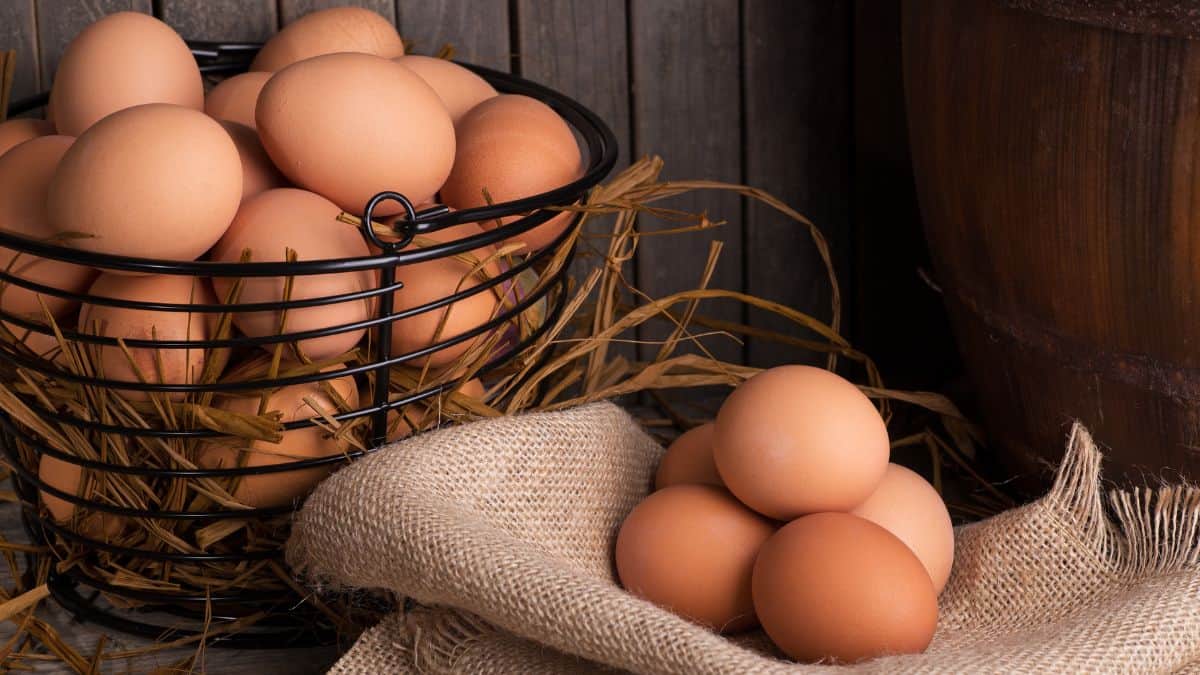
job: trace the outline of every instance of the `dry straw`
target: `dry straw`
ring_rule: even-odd
[[[476,399],[455,391],[505,346],[500,331],[474,345],[452,368],[396,368],[389,384],[392,397],[446,383],[449,392],[406,410],[402,421],[415,431],[473,418],[505,415],[527,410],[557,410],[593,401],[643,393],[653,396],[661,413],[642,416],[647,429],[681,428],[702,422],[704,415],[670,405],[659,391],[717,385],[733,387],[759,370],[715,358],[709,346],[716,340],[767,339],[796,348],[798,359],[816,353],[857,379],[895,428],[894,403],[922,413],[902,415],[905,429],[892,428],[895,447],[922,445],[931,453],[939,487],[943,465],[978,481],[982,488],[960,512],[979,516],[1010,505],[1008,497],[979,477],[972,465],[979,434],[950,401],[935,393],[888,390],[872,360],[840,336],[841,298],[826,242],[812,222],[770,195],[750,187],[709,181],[662,181],[662,159],[644,158],[592,191],[583,204],[568,209],[579,212],[584,223],[610,217],[612,231],[597,236],[595,226],[578,228],[571,241],[594,266],[561,297],[566,309],[526,351],[488,376],[486,396]],[[705,216],[668,208],[669,199],[689,192],[729,192],[766,204],[809,234],[827,270],[832,298],[830,323],[772,301],[708,286],[722,249],[714,242],[694,288],[656,299],[640,292],[625,273],[644,237],[681,236],[723,225]],[[44,412],[61,409],[79,417],[127,427],[216,430],[241,447],[251,440],[278,441],[282,429],[278,414],[242,415],[215,405],[211,393],[175,402],[159,395],[133,402],[114,391],[28,371],[8,363],[0,374],[0,410],[51,448],[79,457],[133,466],[197,468],[198,442],[85,433],[50,419]],[[18,628],[0,652],[12,664],[36,661],[42,648],[80,672],[90,672],[102,661],[196,643],[191,639],[120,653],[100,644],[87,656],[65,642],[34,610],[45,595],[45,578],[52,564],[62,571],[79,565],[91,576],[128,589],[216,591],[296,587],[288,572],[275,563],[171,564],[101,552],[89,557],[71,542],[55,540],[52,551],[0,540],[0,551],[13,571],[14,586],[0,591],[0,618]],[[164,552],[205,553],[273,549],[283,545],[287,516],[265,522],[231,519],[206,525],[159,519],[122,522],[111,543]],[[84,471],[81,497],[127,508],[169,510],[244,509],[231,479],[177,480]],[[249,357],[225,351],[209,354],[210,365],[196,378],[202,383],[310,373],[341,364],[361,363],[369,347],[315,363],[296,350],[285,360],[283,348]],[[791,323],[792,330],[776,331],[702,316],[706,302],[733,301],[777,315]],[[46,319],[57,335],[57,347],[48,354],[63,371],[98,376],[97,347],[67,341],[47,313]],[[520,294],[541,291],[569,261],[570,246],[564,245],[539,269],[501,292],[500,307],[508,307]],[[353,447],[365,447],[364,423],[343,424],[310,399],[315,424]],[[489,260],[458,256],[470,268],[460,287],[467,288],[486,278],[496,262],[510,262],[522,252],[506,245]],[[531,306],[516,320],[516,333],[528,337],[548,316],[545,302]],[[654,342],[638,340],[643,326],[667,325],[667,338]],[[672,221],[669,230],[638,229],[639,215]],[[5,349],[33,353],[5,327],[0,334]],[[632,360],[612,348],[622,342],[636,342],[645,356]],[[71,528],[94,527],[96,515],[77,508]],[[36,471],[38,457],[32,448],[21,447],[21,462]],[[348,616],[346,608],[333,604],[320,607],[340,623]],[[228,313],[218,320],[218,338],[232,334]],[[29,554],[34,574],[22,576],[19,554]],[[215,630],[226,632],[253,624],[253,617]],[[236,283],[225,301],[235,301],[240,290]],[[360,221],[343,213],[348,228]],[[416,246],[432,243],[418,237]]]

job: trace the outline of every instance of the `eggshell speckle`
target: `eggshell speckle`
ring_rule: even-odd
[[[243,177],[242,182],[243,186],[242,201],[271,189],[286,187],[288,184],[286,179],[273,164],[263,148],[256,131],[240,123],[224,120],[219,123],[228,133],[236,146],[241,163]]]
[[[863,502],[879,484],[887,468],[890,448],[886,425],[869,399],[848,381],[823,369],[793,365],[769,369],[745,381],[729,396],[719,410],[714,429],[714,459],[723,482],[743,503],[772,518],[785,520],[820,511],[848,511]]]
[[[819,513],[800,518],[780,529],[762,546],[753,569],[753,600],[760,622],[770,639],[790,657],[802,661],[832,660],[849,664],[885,654],[921,653],[932,639],[938,616],[937,597],[925,568],[904,543],[882,527],[856,516],[842,513]]]
[[[369,251],[358,229],[335,220],[341,211],[336,205],[316,194],[292,187],[267,191],[247,200],[238,211],[233,223],[212,252],[212,260],[231,262],[240,260],[244,248],[251,251],[251,261],[285,261],[288,247],[295,251],[299,260],[319,260],[368,256]],[[372,304],[366,299],[323,306],[290,309],[287,313],[285,333],[293,333],[347,324],[369,319]],[[313,299],[355,292],[374,287],[374,274],[369,271],[293,277],[291,300]],[[332,335],[298,341],[298,346],[307,358],[318,360],[339,355],[352,349],[363,336],[364,330],[358,329]],[[287,277],[246,277],[237,303],[273,302],[283,300]],[[242,333],[254,337],[279,334],[280,312],[235,312],[233,320]],[[214,287],[221,302],[227,302],[236,278],[213,278]],[[274,345],[264,345],[270,352]]]
[[[756,625],[751,592],[751,574],[759,549],[775,530],[774,524],[743,506],[724,490],[704,485],[675,485],[651,494],[629,514],[620,528],[616,544],[616,566],[621,583],[630,592],[696,622],[723,632],[736,632]]]
[[[656,472],[655,487],[659,489],[677,484],[704,484],[724,487],[713,460],[713,423],[707,423],[689,430],[678,437],[667,449]]]
[[[391,59],[403,55],[404,45],[395,27],[384,17],[367,9],[354,7],[338,7],[312,12],[288,24],[265,44],[252,63],[250,71],[276,71],[299,61],[321,55],[342,52],[358,52]]]
[[[182,341],[211,340],[215,314],[134,309],[85,303],[80,312],[80,332],[111,337]],[[105,379],[127,382],[146,381],[167,384],[190,384],[199,381],[206,359],[205,350],[201,348],[169,348],[129,347],[137,371],[119,346],[101,346],[98,366]],[[180,275],[158,275],[138,276],[102,274],[88,291],[88,295],[147,303],[196,304],[216,304],[206,280]],[[123,395],[130,400],[147,400],[152,396],[146,391],[122,390]],[[182,391],[155,395],[165,396],[171,400],[184,400]]]
[[[933,487],[919,475],[909,469],[893,463],[889,465],[883,480],[870,497],[851,512],[883,527],[896,536],[910,548],[929,572],[936,591],[940,593],[950,576],[954,553],[954,538],[953,525],[944,501]]]
[[[284,431],[282,442],[251,441],[231,441],[205,444],[198,454],[198,463],[206,469],[263,466],[318,458],[344,453],[349,447],[345,440],[335,438],[319,427],[314,426]],[[311,398],[325,413],[332,414],[345,410],[339,405],[338,398],[351,410],[358,406],[358,392],[352,377],[342,377],[326,381],[286,386],[269,395],[265,411],[280,411],[284,423],[320,417],[320,413],[304,399]],[[311,491],[317,483],[332,471],[332,467],[316,467],[306,469],[239,477],[233,496],[250,507],[261,508],[287,505]],[[227,397],[217,404],[222,409],[253,415],[259,412],[260,397]]]
[[[22,143],[0,157],[0,228],[43,241],[50,239],[55,233],[49,222],[46,205],[49,186],[61,159],[75,140],[66,136],[52,135],[38,137]],[[94,269],[21,253],[0,246],[0,267],[19,278],[66,291],[79,293],[87,289],[97,274]],[[51,295],[41,295],[14,284],[4,284],[0,289],[0,308],[12,314],[44,321],[43,303],[52,316],[60,319],[78,307],[78,302]]]
[[[30,139],[55,133],[55,128],[53,124],[44,120],[20,118],[6,121],[0,124],[0,157],[14,147]]]
[[[418,55],[408,55],[397,58],[396,61],[414,72],[433,88],[445,105],[453,120],[456,124],[469,110],[483,101],[498,95],[497,91],[484,79],[470,70],[447,59]]]
[[[470,110],[457,125],[457,148],[453,169],[440,193],[444,202],[458,210],[484,206],[489,203],[484,191],[496,203],[534,196],[572,182],[582,174],[581,153],[569,126],[548,105],[529,97],[518,95],[500,95],[484,101]],[[514,238],[533,250],[546,247],[569,226],[573,214],[564,213]],[[518,216],[501,219],[504,224],[512,223]],[[490,221],[483,227],[495,227]]]
[[[165,23],[149,15],[133,12],[119,12],[105,17],[83,29],[66,47],[55,75],[50,97],[59,134],[78,136],[105,116],[120,110],[149,103],[165,103],[183,106],[199,111],[203,109],[204,92],[200,71],[184,40]]]
[[[230,77],[217,84],[205,97],[205,112],[215,119],[236,122],[254,129],[256,128],[255,112],[258,97],[263,87],[273,74],[266,72],[247,72]]]
[[[236,213],[243,191],[241,161],[236,146],[220,124],[197,110],[166,104],[152,104],[126,109],[105,118],[79,138],[62,159],[48,195],[49,222],[60,232],[76,232],[89,236],[70,239],[66,244],[83,250],[139,257],[187,261],[200,257],[219,239]]]

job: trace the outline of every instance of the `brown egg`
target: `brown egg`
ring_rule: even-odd
[[[433,88],[445,105],[452,119],[456,124],[473,107],[483,101],[498,95],[497,91],[484,79],[466,68],[446,59],[417,55],[400,56],[396,61],[414,72]]]
[[[74,232],[89,235],[66,242],[75,248],[104,253],[169,260],[191,261],[201,256],[221,237],[237,210],[243,190],[241,162],[236,146],[220,124],[197,110],[165,104],[151,104],[123,110],[102,120],[76,141],[63,158],[49,190],[48,211],[50,222],[60,232]]]
[[[224,120],[219,123],[226,130],[236,146],[241,163],[243,178],[242,201],[268,190],[289,186],[287,181],[270,160],[262,146],[257,133],[252,129],[240,123]]]
[[[175,104],[199,111],[203,109],[204,97],[202,78],[195,60],[182,38],[165,23],[149,15],[133,12],[119,12],[105,17],[83,29],[66,47],[55,75],[50,97],[58,132],[76,137],[101,119],[116,111],[149,103]]]
[[[0,157],[14,147],[30,139],[55,134],[55,128],[53,124],[44,120],[20,118],[6,121],[0,124]]]
[[[454,159],[455,139],[453,123],[436,93],[416,74],[391,60],[365,54],[340,53],[315,57],[279,71],[264,87],[255,112],[263,145],[280,170],[297,184],[325,196],[350,213],[361,214],[368,200],[381,191],[401,192],[415,204],[430,201],[448,176]],[[392,201],[381,204],[374,214],[381,217],[398,214],[403,207]]]
[[[744,630],[757,625],[751,594],[751,574],[759,549],[775,530],[774,524],[743,506],[723,489],[699,485],[675,485],[651,494],[630,513],[621,526],[616,543],[616,567],[622,585],[630,592],[693,621],[725,633]]]
[[[124,308],[85,303],[80,312],[79,324],[81,333],[129,339],[181,340],[198,341],[212,338],[216,314],[174,312]],[[144,381],[168,384],[188,384],[198,382],[206,361],[205,350],[200,348],[169,348],[129,347],[136,370],[120,346],[100,346],[99,370],[106,379],[130,382]],[[193,304],[215,304],[216,300],[206,281],[189,276],[171,275],[131,276],[105,273],[100,275],[87,293],[92,296],[148,303]],[[128,400],[142,401],[150,399],[150,391],[121,390]],[[169,400],[183,400],[186,396],[181,391],[165,394]]]
[[[391,442],[396,441],[411,435],[415,427],[425,427],[430,414],[436,415],[437,419],[428,426],[433,427],[441,423],[443,417],[436,398],[433,403],[417,402],[404,407],[402,416],[395,411],[389,411],[387,441]],[[482,382],[476,377],[462,384],[455,393],[477,400],[482,400],[486,392]]]
[[[428,310],[393,322],[391,343],[393,356],[408,354],[456,337],[475,329],[496,317],[500,299],[493,288],[487,288],[443,307]],[[406,286],[394,294],[393,312],[400,313],[442,299],[482,283],[485,277],[479,273],[472,274],[472,267],[454,258],[443,258],[398,268],[397,277]],[[407,362],[408,365],[421,365],[444,366],[457,360],[487,337],[486,331],[480,335]]]
[[[317,426],[284,431],[282,442],[274,443],[258,440],[250,442],[233,440],[205,444],[198,453],[198,464],[207,469],[264,466],[312,459],[345,453],[350,447],[345,440],[332,437],[327,431]],[[264,412],[281,411],[283,422],[321,418],[321,414],[304,399],[310,398],[326,413],[331,415],[358,407],[358,392],[353,378],[348,376],[325,381],[284,387],[270,394]],[[287,505],[311,491],[332,470],[332,466],[239,477],[233,496],[248,507],[263,508]],[[245,414],[258,414],[261,397],[225,397],[217,407]],[[346,404],[346,409],[339,405],[338,398]],[[337,395],[331,396],[330,389]]]
[[[247,72],[230,77],[217,84],[206,96],[204,109],[207,114],[216,119],[236,122],[256,130],[255,111],[258,97],[263,87],[273,74],[266,72]]]
[[[655,488],[659,489],[678,484],[703,484],[724,487],[716,468],[713,458],[713,423],[706,423],[689,430],[678,437],[667,449],[659,465],[655,478]]]
[[[370,10],[354,7],[339,7],[312,12],[288,24],[265,44],[251,64],[251,71],[276,71],[299,61],[320,55],[342,52],[358,52],[391,59],[403,55],[404,45],[395,27],[385,18]]]
[[[753,569],[753,596],[755,609],[765,632],[782,651],[799,661],[831,660],[850,664],[886,654],[922,653],[932,639],[938,616],[937,597],[923,565],[901,541],[882,527],[856,516],[840,513],[821,513],[802,517],[781,528],[762,546]]]
[[[788,520],[804,514],[825,511],[848,511],[864,501],[876,488],[886,472],[890,450],[886,426],[872,402],[850,382],[821,368],[793,365],[769,369],[742,383],[721,406],[714,426],[714,459],[723,482],[740,500],[761,513],[779,520]]]
[[[426,233],[419,235],[438,244],[456,241],[483,234],[485,230],[476,223],[469,222]],[[489,277],[495,277],[502,273],[500,259],[496,256],[497,250],[493,245],[484,245],[470,251],[466,254],[473,258],[472,265],[483,264],[483,269]],[[383,220],[385,224],[392,226],[403,215],[398,215]],[[372,254],[378,254],[379,250],[372,245]],[[465,265],[468,261],[465,257],[460,259]],[[415,247],[420,245],[413,243],[409,248]],[[424,207],[417,207],[418,212]]]
[[[4,321],[4,326],[17,342],[21,343],[34,355],[47,361],[56,362],[63,362],[65,356],[57,339],[54,335],[35,331]]]
[[[39,458],[38,477],[43,483],[55,489],[79,496],[83,475],[81,466],[44,454]],[[116,536],[123,529],[124,517],[99,512],[95,512],[88,515],[76,524],[74,531],[86,537],[107,541]],[[76,505],[42,490],[38,495],[53,519],[62,526],[71,522],[75,513]]]
[[[72,137],[51,135],[34,138],[18,145],[0,158],[0,229],[42,240],[51,239],[55,233],[49,222],[46,208],[49,186],[61,159],[74,142]],[[39,257],[0,247],[0,268],[21,279],[76,293],[85,291],[98,273],[90,268]],[[12,284],[0,284],[0,308],[12,314],[44,321],[43,303],[53,317],[61,318],[78,307],[78,302],[51,295],[40,295],[31,290]]]
[[[908,545],[930,574],[936,592],[940,593],[950,576],[954,554],[954,535],[952,522],[944,502],[935,489],[917,473],[894,463],[889,465],[883,480],[870,497],[850,513],[871,521],[886,529]]]
[[[286,261],[286,249],[292,248],[300,261],[363,257],[370,253],[358,229],[336,220],[342,209],[318,195],[293,187],[265,191],[244,203],[226,234],[214,248],[211,258],[218,261],[237,262],[246,248],[252,250],[251,262]],[[342,325],[369,319],[373,305],[367,299],[315,307],[292,309],[287,312],[284,332],[293,333]],[[293,277],[290,299],[295,300],[311,299],[361,291],[375,286],[375,274],[370,271],[300,276]],[[363,336],[364,329],[299,341],[298,345],[306,358],[318,360],[343,354],[353,348]],[[243,304],[283,300],[287,277],[246,277],[237,302]],[[233,318],[235,325],[248,336],[258,337],[279,334],[280,312],[237,312]],[[227,302],[236,278],[213,278],[214,287],[221,302]],[[270,352],[275,346],[263,345]]]
[[[454,208],[463,209],[487,205],[486,191],[494,203],[534,196],[569,183],[579,177],[582,171],[580,149],[568,125],[547,105],[529,97],[517,95],[500,95],[484,101],[470,110],[457,125],[457,149],[453,169],[440,192],[443,201]],[[534,250],[548,246],[569,224],[573,214],[564,213],[515,238]],[[518,219],[514,216],[502,220],[506,224]]]

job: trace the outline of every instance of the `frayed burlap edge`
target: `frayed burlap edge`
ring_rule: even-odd
[[[1188,485],[1103,490],[1102,478],[1103,455],[1084,426],[1077,422],[1072,426],[1066,450],[1052,487],[1043,498],[1025,508],[1041,505],[1078,536],[1079,542],[1107,563],[1109,573],[1131,585],[1151,577],[1190,570],[1200,564],[1200,488]],[[341,674],[371,672],[386,663],[387,672],[601,673],[618,671],[517,638],[465,612],[456,609],[419,607],[405,615],[393,615],[371,630],[330,671]],[[841,669],[857,672],[955,672],[936,665],[937,653],[905,657],[892,657]],[[794,672],[826,672],[830,667],[795,665]],[[1176,669],[1177,673],[1200,673],[1200,661]]]

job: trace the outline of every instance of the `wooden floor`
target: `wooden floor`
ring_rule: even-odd
[[[299,675],[325,672],[336,659],[337,653],[333,646],[309,649],[263,650],[206,649],[196,663],[196,670],[200,672],[257,675],[278,674]],[[148,646],[150,642],[76,621],[50,599],[42,602],[37,611],[38,617],[51,623],[63,638],[80,653],[89,656],[94,653],[100,636],[105,635],[105,650],[111,652]],[[125,673],[148,673],[177,664],[198,653],[194,647],[164,651],[131,659],[107,661],[102,672]],[[9,541],[28,542],[28,537],[20,525],[20,509],[15,503],[1,503],[0,508],[0,536]],[[55,661],[21,661],[21,665],[33,668],[35,673],[69,673],[74,672],[63,663]],[[12,580],[8,565],[0,561],[0,587],[11,588]],[[13,634],[15,627],[10,621],[0,624],[0,644],[5,643]],[[0,672],[24,673],[15,664],[0,662]],[[0,484],[0,490],[11,490],[7,481]]]

